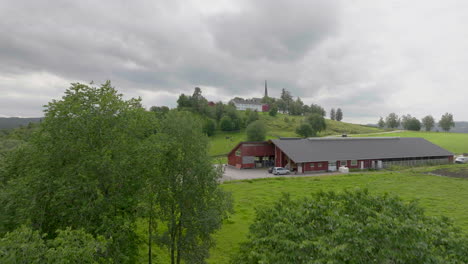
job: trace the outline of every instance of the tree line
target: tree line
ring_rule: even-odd
[[[282,112],[283,114],[287,114],[296,116],[312,114],[317,114],[325,117],[327,113],[323,107],[317,104],[313,104],[308,105],[304,104],[300,97],[298,97],[294,100],[292,94],[287,90],[283,88],[281,92],[280,98],[266,97],[262,97],[262,103],[268,104],[270,107],[270,115],[274,116],[278,111]],[[341,121],[343,118],[343,112],[341,108],[336,109],[332,108],[330,112],[330,119],[332,120]]]
[[[109,81],[98,88],[75,82],[60,100],[54,100],[45,106],[45,117],[27,143],[6,154],[0,168],[0,263],[136,263],[142,238],[137,232],[137,223],[144,219],[145,229],[144,235],[148,251],[148,263],[158,256],[150,250],[156,245],[167,250],[171,263],[204,263],[214,242],[210,235],[221,227],[222,222],[232,210],[232,201],[229,194],[218,187],[221,171],[213,168],[208,152],[208,141],[198,116],[186,111],[158,109],[157,113],[143,109],[140,99],[125,100],[111,85]]]
[[[401,127],[406,130],[420,131],[423,127],[425,131],[431,131],[435,127],[436,123],[435,119],[432,115],[428,115],[421,119],[421,121],[415,117],[413,117],[409,114],[400,117],[394,113],[390,113],[384,120],[381,116],[378,122],[378,126],[381,128],[385,128],[385,127],[393,129]],[[437,123],[440,128],[447,132],[452,128],[455,127],[453,116],[451,113],[444,113],[441,117]]]

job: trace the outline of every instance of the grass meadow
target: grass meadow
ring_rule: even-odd
[[[279,198],[282,193],[290,193],[292,197],[296,199],[310,195],[319,191],[341,191],[367,188],[371,193],[378,194],[388,193],[392,195],[397,195],[406,201],[417,200],[428,216],[446,216],[452,219],[456,226],[460,227],[463,231],[468,233],[468,179],[455,178],[431,175],[426,173],[439,169],[448,168],[452,169],[461,168],[468,172],[468,165],[445,165],[433,167],[420,167],[409,169],[402,169],[398,171],[373,171],[343,175],[334,175],[303,177],[294,177],[290,176],[274,178],[228,182],[221,185],[226,191],[231,192],[234,199],[235,213],[223,225],[222,229],[215,234],[216,245],[211,251],[211,256],[208,262],[214,264],[229,263],[230,256],[238,249],[240,243],[246,239],[250,224],[255,220],[255,208],[270,205]],[[154,248],[160,263],[165,263],[167,256],[166,250]],[[141,263],[147,261],[146,254],[147,247],[142,243]],[[144,233],[145,224],[140,225],[142,236]]]
[[[419,137],[424,138],[431,142],[452,152],[458,154],[468,153],[468,133],[452,133],[440,132],[404,131],[403,132],[380,134],[366,134],[354,135],[357,136],[366,136],[364,137],[373,136],[371,137],[379,136],[383,136],[390,137],[394,136],[399,137]]]

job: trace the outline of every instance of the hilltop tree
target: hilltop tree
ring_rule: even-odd
[[[379,128],[383,129],[385,126],[385,122],[381,116],[378,122],[378,124]]]
[[[277,108],[276,104],[274,104],[270,106],[269,115],[273,117],[275,117],[277,115],[278,111],[278,106]]]
[[[302,137],[304,137],[304,138],[316,136],[316,134],[314,130],[312,128],[310,124],[303,122],[296,128],[296,133]]]
[[[278,106],[280,110],[284,113],[289,113],[290,111],[290,107],[293,100],[292,96],[290,92],[283,88],[281,94],[280,99],[278,102]]]
[[[335,110],[333,107],[330,111],[330,118],[331,120],[335,120],[336,119],[336,115]]]
[[[296,100],[297,101],[291,101],[290,106],[289,114],[290,113],[292,115],[302,115],[303,113],[303,107],[304,105],[302,101],[298,96]]]
[[[259,120],[257,120],[248,125],[246,129],[247,139],[249,141],[264,141],[266,137],[266,132],[267,130],[265,125],[263,121]]]
[[[341,109],[342,108],[337,108],[336,112],[336,116],[335,117],[336,121],[341,121],[343,118],[343,113]]]
[[[435,119],[430,115],[426,115],[422,120],[422,124],[424,127],[426,131],[430,131],[434,128],[435,124]]]
[[[400,124],[400,120],[398,116],[394,113],[390,113],[386,118],[386,121],[387,127],[392,128],[398,128]]]
[[[455,127],[455,124],[453,119],[453,115],[449,113],[445,113],[441,118],[439,122],[439,126],[445,131],[448,132],[453,127]]]
[[[308,107],[308,111],[304,113],[318,114],[324,117],[325,117],[326,113],[326,110],[325,112],[324,108],[317,104],[312,104]]]
[[[292,200],[289,194],[285,194],[272,206],[259,208],[254,222],[250,227],[247,241],[242,243],[239,250],[232,260],[233,264],[266,263],[377,263],[468,263],[468,237],[451,223],[447,218],[428,217],[415,202],[408,203],[396,197],[371,195],[367,191],[345,192],[344,193],[320,192],[298,200]]]
[[[311,127],[313,131],[313,135],[315,135],[320,132],[325,130],[326,128],[326,123],[324,117],[318,114],[311,114],[307,116],[304,121],[311,126]]]

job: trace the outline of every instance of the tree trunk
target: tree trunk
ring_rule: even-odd
[[[177,264],[180,264],[181,258],[181,254],[182,240],[181,235],[182,237],[182,221],[183,220],[179,219],[179,222],[177,226]],[[181,215],[180,217],[182,217]]]
[[[176,237],[175,230],[176,232],[175,217],[175,213],[174,206],[172,206],[171,222],[171,228],[170,232],[171,240],[171,244],[170,248],[171,252],[171,264],[175,264],[175,248],[176,244],[175,241]]]
[[[150,206],[149,220],[148,233],[148,263],[151,264],[152,264],[152,220],[153,206],[153,202],[151,197]]]

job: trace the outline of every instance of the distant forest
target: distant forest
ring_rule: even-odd
[[[38,123],[43,118],[26,118],[14,117],[6,118],[0,117],[0,129],[7,129],[16,128],[22,126],[26,126],[30,123]]]

